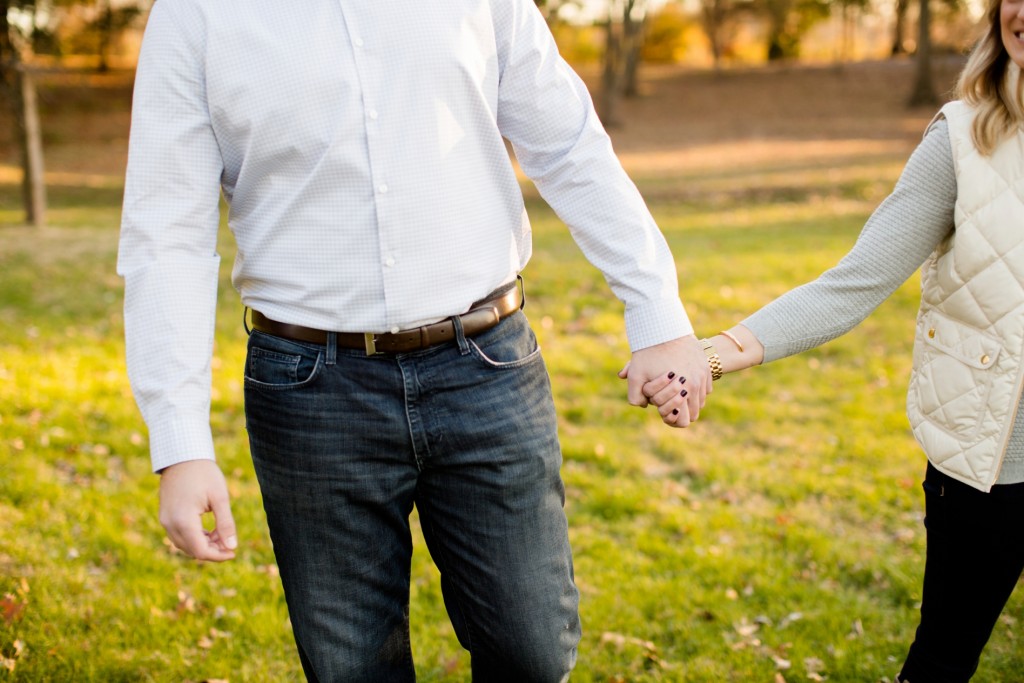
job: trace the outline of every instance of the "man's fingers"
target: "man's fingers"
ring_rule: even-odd
[[[638,381],[633,381],[631,380],[629,384],[627,395],[628,401],[631,405],[642,407],[647,407],[649,402],[643,391],[643,385]]]
[[[627,385],[627,396],[628,402],[632,405],[640,407],[647,407],[649,403],[648,398],[643,391],[645,379],[638,375],[628,376]]]
[[[710,372],[706,376],[702,377],[697,376],[691,384],[689,393],[686,398],[687,400],[687,407],[691,421],[695,421],[699,419],[700,410],[705,406],[707,393],[710,389],[711,383]]]
[[[189,521],[181,520],[174,520],[165,525],[168,536],[173,544],[188,555],[198,560],[221,562],[234,558],[234,551],[226,548],[216,535],[216,530],[208,533],[204,531],[201,518],[197,517]]]
[[[224,561],[234,558],[234,549],[238,544],[235,524],[230,510],[229,493],[222,473],[214,462],[203,460],[181,462],[162,471],[160,489],[160,520],[173,544],[186,553],[199,560]],[[213,512],[215,528],[209,532],[204,531],[203,515]]]
[[[230,504],[227,497],[216,496],[211,499],[211,506],[216,526],[214,532],[215,536],[210,536],[217,542],[220,549],[227,551],[234,551],[238,545],[235,523],[230,508]]]

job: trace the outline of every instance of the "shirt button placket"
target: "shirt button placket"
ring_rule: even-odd
[[[383,165],[386,156],[379,152],[379,113],[374,105],[376,94],[372,86],[377,75],[372,54],[368,54],[365,42],[359,35],[352,37],[353,50],[362,85],[362,92],[364,112],[364,127],[370,160],[370,171],[373,183],[377,213],[378,238],[382,254],[386,254],[383,264],[385,271],[390,270],[396,265],[396,259],[390,251],[389,238],[387,228],[387,212],[384,200],[391,189],[385,181],[386,171]],[[384,273],[385,300],[390,287],[388,274]],[[396,332],[398,328],[392,325],[391,331]]]

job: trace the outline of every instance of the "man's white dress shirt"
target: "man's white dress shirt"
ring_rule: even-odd
[[[679,299],[674,261],[644,202],[618,162],[582,82],[559,56],[547,26],[532,0],[367,1],[363,0],[158,0],[152,10],[141,51],[136,81],[118,270],[126,279],[125,319],[129,376],[149,429],[154,470],[185,460],[214,458],[209,424],[210,372],[219,258],[216,249],[221,190],[229,206],[229,224],[239,247],[231,278],[245,304],[275,320],[334,331],[383,332],[413,327],[460,313],[523,269],[531,255],[531,233],[520,190],[502,138],[509,139],[523,169],[624,304],[627,332],[634,351],[693,332]]]

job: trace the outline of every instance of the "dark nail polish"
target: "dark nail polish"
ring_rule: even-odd
[[[673,409],[672,412],[673,415],[677,415],[679,414],[679,410],[677,409]]]
[[[675,376],[675,373],[673,372],[669,372],[668,375],[668,379],[672,380]]]
[[[680,393],[680,396],[684,397],[688,394],[687,390],[683,389]]]
[[[682,376],[678,379],[681,384],[685,384],[686,380],[686,378]]]

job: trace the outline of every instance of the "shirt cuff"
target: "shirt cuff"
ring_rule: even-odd
[[[645,348],[693,334],[694,330],[681,301],[677,298],[652,302],[639,306],[627,307],[625,314],[625,323],[631,351],[634,352]]]
[[[197,415],[193,416],[182,416],[149,426],[150,444],[150,452],[153,471],[158,472],[172,465],[182,462],[194,460],[215,460],[212,435],[208,415]]]

